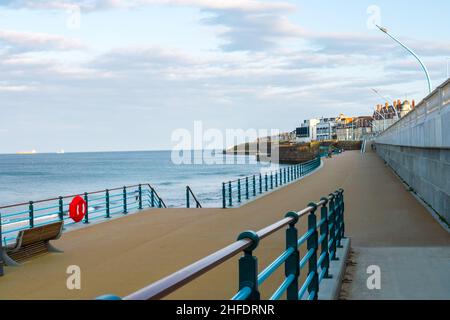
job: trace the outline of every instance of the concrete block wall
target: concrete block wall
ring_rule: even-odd
[[[377,152],[416,193],[427,203],[442,217],[450,224],[450,149],[433,149],[419,148],[381,144],[377,144]]]

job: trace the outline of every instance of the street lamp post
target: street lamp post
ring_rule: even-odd
[[[376,25],[380,31],[381,31],[387,35],[392,39],[399,44],[411,54],[415,57],[420,64],[422,68],[425,73],[427,79],[429,92],[430,94],[432,91],[432,86],[430,77],[428,71],[426,67],[420,58],[408,47],[401,42],[388,32],[387,28]]]

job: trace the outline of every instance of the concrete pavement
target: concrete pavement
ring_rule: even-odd
[[[341,299],[450,299],[450,235],[410,193],[395,175],[371,149],[369,143],[366,154],[360,156],[363,161],[354,164],[366,170],[355,170],[349,178],[353,183],[347,185],[346,190],[347,200],[353,204],[346,218],[348,234],[352,237],[352,251],[341,293]],[[368,266],[379,266],[381,273],[381,289],[368,290],[367,280],[370,275],[367,271]],[[355,196],[363,197],[364,201],[353,201]]]

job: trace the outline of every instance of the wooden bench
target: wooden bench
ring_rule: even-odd
[[[51,252],[62,252],[51,245],[49,241],[58,239],[61,236],[63,227],[63,221],[53,223],[28,229],[23,230],[19,232],[15,243],[2,248],[1,254],[5,265],[12,266],[18,266],[22,262],[30,258]]]

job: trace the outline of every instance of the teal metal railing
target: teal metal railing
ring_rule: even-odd
[[[330,150],[332,151],[332,154],[338,154],[342,153],[342,149],[338,149],[330,146],[329,148],[324,148],[320,150],[319,151],[319,156],[322,157],[327,157]]]
[[[333,260],[337,260],[337,251],[340,246],[345,233],[344,214],[344,192],[342,188],[315,203],[311,203],[304,209],[298,212],[288,212],[283,219],[257,232],[251,231],[245,231],[238,236],[237,241],[186,267],[146,287],[123,298],[127,300],[142,300],[161,299],[214,268],[242,252],[243,256],[239,259],[238,266],[239,271],[238,292],[230,299],[235,300],[260,300],[261,296],[259,286],[284,265],[285,279],[270,296],[270,300],[277,300],[285,296],[289,300],[317,300],[320,290],[320,286],[323,280],[332,276],[329,270],[330,264]],[[286,249],[271,263],[260,272],[258,272],[258,260],[254,253],[255,249],[259,247],[262,240],[287,226],[285,233],[285,243]],[[307,217],[308,229],[302,236],[298,237],[297,225],[302,217]],[[120,297],[112,295],[104,295],[97,299],[121,299]],[[300,283],[302,272],[305,279]]]
[[[243,202],[259,195],[277,188],[305,176],[319,167],[321,162],[320,157],[318,157],[310,161],[282,168],[278,170],[245,177],[222,183],[222,208],[232,207],[239,205]]]
[[[54,198],[4,206],[0,207],[0,239],[5,245],[16,239],[17,234],[19,231],[63,220],[66,227],[76,223],[68,215],[70,202],[76,195],[70,195]],[[126,214],[146,208],[152,208],[157,207],[162,208],[167,206],[155,190],[150,184],[139,184],[92,192],[86,192],[79,195],[84,198],[87,205],[87,210],[82,222],[86,224],[99,219],[107,219],[119,214]]]
[[[191,206],[191,197],[195,204],[196,209],[197,208],[202,208],[201,204],[198,200],[196,196],[194,194],[192,190],[189,186],[186,186],[186,208],[190,208]]]

